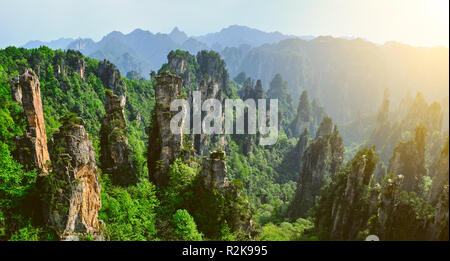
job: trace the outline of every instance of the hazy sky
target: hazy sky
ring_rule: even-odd
[[[449,45],[449,0],[272,0],[111,0],[0,0],[0,48],[10,45],[22,45],[31,40],[51,40],[63,37],[88,37],[98,41],[106,34],[114,30],[128,33],[137,28],[158,32],[168,33],[175,25],[190,35],[199,35],[216,31],[233,24],[244,25],[266,31],[279,31],[286,34],[311,35],[354,36],[380,43],[393,40],[419,46]]]

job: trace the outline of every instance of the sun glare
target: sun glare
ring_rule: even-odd
[[[449,0],[437,0],[435,4],[436,12],[436,16],[438,20],[439,18],[439,23],[445,23],[447,26],[449,22]]]

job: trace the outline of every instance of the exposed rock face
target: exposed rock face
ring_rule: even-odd
[[[434,165],[432,170],[433,174],[433,179],[430,191],[430,202],[434,207],[435,205],[434,220],[430,223],[429,228],[428,239],[433,240],[449,240],[449,170],[449,142],[448,137],[440,157]]]
[[[440,157],[434,165],[432,169],[433,175],[432,185],[430,191],[430,201],[433,205],[437,203],[441,194],[445,184],[448,184],[449,180],[449,142],[448,137],[446,143]]]
[[[70,66],[74,69],[75,72],[77,72],[81,79],[84,79],[85,67],[85,62],[83,58],[84,57],[77,57],[77,59],[73,59],[68,61]]]
[[[415,131],[415,138],[407,142],[399,142],[399,143],[394,150],[392,157],[389,164],[388,173],[393,173],[404,176],[404,183],[402,189],[410,192],[414,191],[419,193],[419,185],[424,175],[426,175],[425,162],[425,139],[427,135],[425,127],[421,126],[418,126]]]
[[[325,117],[322,121],[318,130],[317,131],[316,135],[316,139],[320,137],[325,137],[330,134],[333,128],[333,126],[332,119],[328,117]]]
[[[310,208],[313,207],[316,197],[320,195],[320,190],[335,173],[341,168],[344,158],[344,150],[342,138],[340,136],[336,125],[333,132],[327,126],[331,119],[328,118],[323,121],[321,125],[326,126],[320,132],[320,133],[314,142],[312,142],[303,154],[302,159],[302,166],[298,182],[296,193],[293,201],[289,208],[289,214],[292,219],[296,219],[300,217],[307,217]]]
[[[434,219],[429,227],[428,240],[438,240],[449,241],[449,186],[447,183],[443,188],[437,202],[434,214]]]
[[[417,126],[422,125],[426,127],[430,134],[436,131],[442,131],[443,115],[442,109],[440,104],[436,102],[428,105],[422,93],[419,92],[412,103],[408,113],[402,123],[405,129],[412,130]]]
[[[84,124],[82,120],[73,116],[66,116],[61,119],[62,125],[59,132],[53,136],[54,141],[52,145],[52,160],[54,168],[53,172],[46,177],[47,191],[45,194],[48,198],[48,220],[49,224],[58,234],[62,240],[80,240],[84,236],[90,234],[94,239],[101,240],[102,238],[99,220],[98,219],[98,212],[101,208],[101,202],[100,195],[101,187],[97,170],[94,150],[83,125]]]
[[[296,169],[297,171],[301,171],[302,167],[302,161],[303,155],[309,145],[309,138],[310,138],[308,129],[305,128],[301,136],[300,137],[298,142],[295,148],[296,156],[295,154],[295,158],[296,164],[297,162]]]
[[[324,187],[319,201],[314,208],[314,213],[315,227],[321,240],[362,240],[360,232],[366,230],[369,218],[377,212],[378,192],[371,184],[378,158],[374,148],[364,148],[356,154],[354,158],[342,169],[338,173],[333,176],[332,181]]]
[[[257,99],[262,99],[264,96],[264,91],[262,86],[262,82],[259,78],[256,83],[255,89],[255,93],[254,97],[255,101]]]
[[[168,58],[168,67],[171,72],[175,72],[177,75],[181,75],[185,73],[187,69],[188,61],[188,57],[184,57],[180,55],[177,55],[176,52],[172,52],[174,51],[170,52],[167,58]],[[186,84],[186,83],[184,80],[183,82]]]
[[[27,119],[27,129],[24,137],[18,137],[19,149],[28,149],[30,154],[26,155],[20,152],[21,163],[28,167],[38,169],[41,173],[46,174],[49,172],[49,165],[50,159],[47,146],[47,139],[44,119],[43,114],[43,110],[40,92],[40,83],[38,78],[31,69],[27,69],[25,73],[19,77],[15,77],[11,81],[11,85],[14,101],[21,102]]]
[[[227,176],[226,178],[227,169],[225,159],[225,151],[219,150],[211,153],[210,157],[205,157],[203,158],[201,175],[204,181],[204,185],[207,187],[214,187],[222,189],[228,185]]]
[[[211,190],[216,189],[225,197],[225,209],[231,213],[225,213],[226,218],[233,231],[239,231],[251,236],[256,232],[255,227],[250,210],[250,203],[242,197],[242,191],[233,183],[228,181],[227,177],[226,157],[225,152],[220,149],[212,152],[209,157],[203,157],[202,168],[200,175],[204,188],[202,189]],[[245,209],[235,209],[234,206],[238,202],[243,205]]]
[[[201,103],[208,99],[218,99],[224,107],[223,95],[228,92],[229,76],[224,62],[220,57],[220,55],[214,52],[201,51],[197,55],[197,61],[199,68],[197,78],[200,79],[200,85],[198,89],[201,93]],[[197,134],[193,138],[195,151],[200,155],[206,155],[214,148],[226,145],[226,140],[224,135],[216,134],[213,135]],[[202,122],[206,114],[206,112],[202,112]],[[222,113],[222,120],[224,116]]]
[[[228,92],[229,76],[227,69],[226,71],[226,66],[225,62],[221,59],[220,55],[214,52],[210,51],[210,52],[206,51],[202,51],[197,54],[197,62],[199,65],[199,69],[202,76],[208,75],[212,81],[218,84],[218,88],[225,92]]]
[[[103,83],[105,88],[110,90],[119,97],[121,106],[124,107],[126,102],[126,87],[125,82],[121,79],[121,75],[119,71],[115,66],[115,65],[106,60],[100,62],[98,68],[98,75],[100,79],[101,79]]]
[[[70,74],[74,72],[78,74],[81,79],[85,80],[85,61],[83,56],[80,52],[73,50],[68,49],[66,54],[56,54],[54,58],[56,74],[56,76],[64,76]],[[60,81],[62,80],[60,77]],[[60,86],[63,87],[65,86]]]
[[[102,169],[107,172],[111,172],[113,183],[117,185],[128,185],[137,183],[136,171],[130,159],[130,151],[128,143],[126,124],[124,113],[124,109],[118,96],[112,93],[112,91],[106,91],[105,108],[106,113],[103,119],[102,125],[100,133],[101,151],[100,160]]]
[[[369,187],[370,182],[373,176],[377,161],[377,157],[374,148],[368,150],[366,154],[362,155],[357,155],[353,161],[348,165],[348,170],[342,183],[345,187],[343,195],[334,198],[333,206],[331,211],[332,221],[331,239],[342,240],[356,240],[360,231],[366,227],[370,214],[376,210],[376,203],[371,205],[361,205],[360,202]],[[376,194],[372,192],[372,198],[371,202],[377,202]]]
[[[325,109],[316,98],[314,98],[311,104],[311,109],[313,125],[312,125],[314,132],[311,133],[312,136],[314,136],[320,124],[325,117],[328,117]]]
[[[379,195],[380,207],[378,210],[378,225],[379,223],[378,235],[381,240],[392,238],[394,231],[391,224],[394,223],[394,220],[397,215],[395,213],[397,209],[399,192],[403,182],[404,176],[402,175],[398,175],[392,179],[388,179],[386,184],[383,186],[382,190]]]
[[[170,72],[176,73],[176,75],[181,77],[183,81],[183,85],[189,90],[192,83],[192,78],[195,78],[195,74],[197,73],[195,63],[195,57],[191,55],[187,52],[171,51],[168,55],[168,68]],[[187,70],[189,65],[193,67],[191,70]]]
[[[179,77],[166,72],[165,72],[160,75],[156,76],[157,84],[155,88],[156,102],[153,113],[152,120],[152,128],[149,135],[148,156],[148,167],[150,180],[157,185],[163,186],[167,185],[168,178],[167,174],[170,164],[179,156],[183,146],[183,136],[182,132],[184,127],[184,120],[181,125],[181,134],[173,134],[170,129],[170,123],[172,115],[170,107],[172,101],[179,98],[182,93],[182,79]]]
[[[207,155],[209,151],[211,151],[213,147],[224,146],[225,144],[225,136],[220,134],[207,135],[202,132],[202,134],[193,134],[193,142],[195,151],[200,155]],[[223,93],[218,84],[214,80],[210,78],[209,80],[202,80],[200,84],[201,99],[201,103],[208,99],[215,99],[219,100],[223,105]],[[202,111],[201,116],[202,122],[207,113],[208,112]],[[222,120],[224,116],[222,113]]]
[[[381,159],[387,166],[398,141],[402,139],[402,134],[406,132],[413,132],[419,126],[425,126],[428,134],[427,141],[430,145],[428,149],[433,156],[439,154],[441,141],[436,140],[444,138],[442,134],[442,124],[444,115],[440,103],[435,103],[428,105],[421,93],[418,93],[415,99],[409,98],[403,99],[398,109],[394,111],[390,110],[389,94],[386,90],[385,96],[378,113],[377,118],[376,125],[367,143],[372,146],[376,146]],[[406,174],[405,172],[405,186],[409,185]]]
[[[220,57],[220,55],[212,51],[202,51],[198,53],[196,57],[184,51],[171,51],[168,56],[168,70],[173,72],[183,80],[183,85],[188,93],[188,98],[192,104],[193,98],[192,91],[200,91],[201,95],[201,104],[208,99],[217,99],[223,104],[223,93],[227,93],[228,89],[229,77],[224,61]],[[198,155],[206,155],[214,148],[225,145],[226,141],[224,135],[191,134],[190,138],[193,143],[195,151]],[[202,111],[202,121],[207,113]],[[191,118],[195,111],[191,110]]]
[[[308,95],[306,91],[302,91],[304,92],[301,94],[299,103],[297,111],[297,115],[290,127],[292,135],[292,136],[296,137],[300,136],[304,129],[308,129],[309,133],[310,132],[315,130],[311,130],[311,127],[313,127],[311,111],[311,106],[309,100]]]
[[[20,85],[20,76],[14,76],[14,77],[10,79],[11,92],[11,96],[13,101],[22,104],[22,89]]]
[[[262,86],[261,80],[257,80],[256,85],[254,84],[254,80],[250,78],[246,78],[248,79],[243,83],[244,86],[241,92],[241,96],[243,100],[252,99],[254,99],[256,103],[258,99],[262,99],[264,95],[264,92]]]

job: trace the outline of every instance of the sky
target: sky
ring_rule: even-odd
[[[449,0],[276,0],[113,0],[0,0],[0,49],[10,45],[20,46],[31,40],[49,41],[63,37],[81,38],[91,38],[96,41],[112,31],[130,32],[137,28],[157,32],[168,33],[176,26],[190,36],[195,36],[218,31],[231,25],[243,25],[269,32],[278,31],[285,34],[299,35],[330,35],[336,37],[358,37],[378,43],[389,41],[396,41],[416,46],[449,46]]]

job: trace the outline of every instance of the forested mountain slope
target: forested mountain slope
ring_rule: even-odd
[[[382,240],[403,240],[407,239],[448,240],[448,133],[442,130],[443,109],[439,103],[429,105],[420,95],[392,115],[387,94],[379,112],[373,119],[370,139],[358,137],[359,147],[350,160],[345,160],[345,137],[341,136],[340,124],[329,116],[335,108],[319,99],[309,102],[310,91],[303,92],[297,106],[288,92],[291,83],[279,72],[267,80],[241,75],[232,80],[225,61],[217,52],[203,50],[194,55],[182,50],[168,52],[166,61],[148,81],[132,73],[124,78],[114,63],[85,57],[78,50],[54,51],[46,47],[31,49],[8,47],[0,52],[0,239],[5,240],[330,240],[359,240],[370,234],[378,234]],[[278,143],[268,146],[259,145],[260,132],[250,135],[226,134],[174,134],[169,129],[171,100],[180,99],[192,100],[193,91],[200,91],[204,100],[214,98],[222,101],[227,98],[278,99],[280,110]],[[388,173],[380,174],[379,169],[388,169]],[[380,148],[364,147],[376,143]],[[339,106],[354,106],[338,101]],[[378,167],[384,161],[384,168]]]

